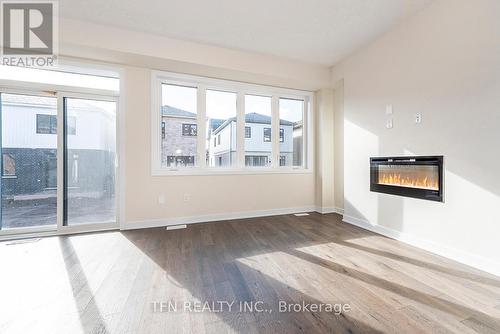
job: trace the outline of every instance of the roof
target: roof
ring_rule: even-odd
[[[214,131],[223,124],[226,120],[222,119],[210,119],[209,122],[209,126],[210,130]]]
[[[271,116],[269,116],[257,113],[249,113],[245,115],[245,123],[269,124],[271,124],[271,120],[272,120]],[[231,122],[236,121],[236,117],[233,117],[228,119],[217,128],[213,130],[214,134],[215,134],[221,131],[225,126]],[[281,119],[280,121],[280,125],[289,125],[291,126],[295,124],[295,123],[285,120]]]
[[[257,113],[249,113],[245,115],[245,122],[248,123],[271,124],[272,117],[270,116]],[[295,123],[285,120],[281,119],[280,121],[280,125],[292,125]]]
[[[173,107],[168,105],[164,105],[163,107],[162,105],[162,115],[165,116],[181,117],[188,118],[196,118],[197,115],[195,113],[189,112],[185,110]]]

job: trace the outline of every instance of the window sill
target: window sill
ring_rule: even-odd
[[[2,175],[1,178],[4,179],[17,179],[17,175]]]
[[[181,168],[177,169],[158,169],[152,170],[152,176],[203,176],[226,175],[254,175],[277,174],[311,174],[313,169],[309,168],[306,169],[302,168],[293,169],[289,168],[252,168],[236,169],[222,168],[218,169],[214,168]]]

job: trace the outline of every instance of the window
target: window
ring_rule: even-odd
[[[207,130],[207,142],[209,143],[212,137],[217,140],[217,144],[212,149],[207,143],[206,158],[206,165],[210,167],[229,167],[234,166],[237,161],[236,136],[236,94],[231,92],[212,90],[206,90],[206,108]]]
[[[0,80],[9,80],[21,82],[36,83],[70,87],[74,90],[77,88],[89,88],[95,90],[102,90],[118,92],[119,90],[119,80],[115,77],[113,77],[116,73],[107,73],[102,76],[93,75],[86,73],[75,73],[81,70],[81,69],[74,66],[69,66],[66,72],[44,69],[37,69],[28,67],[0,65]],[[60,63],[59,67],[65,69],[64,65]]]
[[[37,114],[36,117],[36,133],[39,134],[56,134],[57,132],[57,115]]]
[[[154,122],[158,122],[151,132],[152,158],[152,175],[212,174],[226,167],[227,173],[239,173],[247,168],[260,167],[256,173],[271,171],[278,172],[292,172],[292,168],[301,167],[309,172],[305,153],[305,144],[311,145],[305,135],[309,132],[302,128],[311,124],[307,122],[309,114],[309,103],[312,93],[281,88],[264,86],[172,73],[152,71],[153,90],[152,113]],[[314,152],[310,146],[307,152]]]
[[[272,163],[272,135],[271,127],[272,119],[271,97],[267,96],[245,95],[245,126],[252,128],[256,133],[256,138],[263,138],[263,140],[245,141],[245,156],[250,158],[245,158],[245,166],[250,167],[270,167]]]
[[[49,173],[56,174],[56,162],[52,165],[47,164],[47,155],[51,153],[57,163],[57,141],[56,128],[57,98],[23,94],[14,94],[0,93],[1,124],[2,140],[1,144],[2,158],[2,174],[3,180],[0,184],[1,201],[0,230],[5,230],[23,227],[35,227],[43,225],[56,225],[57,203],[56,199],[57,193],[55,187],[51,190],[47,189],[46,178]],[[24,216],[30,219],[18,219]],[[28,125],[26,120],[30,120]]]
[[[249,126],[245,126],[245,138],[251,138],[251,127]]]
[[[180,167],[193,166],[194,164],[194,156],[168,156],[167,159],[167,166],[170,167]]]
[[[161,92],[161,120],[165,125],[165,133],[164,137],[161,141],[161,162],[163,167],[192,167],[196,165],[197,161],[197,149],[198,145],[197,132],[197,88],[170,84],[163,84]]]
[[[280,167],[282,166],[286,166],[286,156],[280,155],[280,158],[279,163]]]
[[[57,115],[36,114],[36,134],[57,134]],[[76,117],[67,117],[67,127],[68,125],[67,134],[70,135],[76,135]]]
[[[280,166],[299,167],[303,166],[304,130],[304,101],[302,100],[280,98],[279,103],[280,127]],[[283,164],[281,162],[281,157],[284,157]]]
[[[75,224],[112,222],[116,220],[115,207],[115,176],[116,138],[116,102],[82,98],[64,97],[64,113],[66,121],[64,163],[66,167],[64,175],[65,193],[64,199],[65,205],[64,225],[70,226]],[[89,126],[80,128],[78,137],[69,136],[74,134],[74,122],[76,118],[88,121]]]
[[[272,134],[271,128],[264,128],[263,135],[264,135],[263,137],[263,141],[266,142],[271,142],[271,132]]]
[[[2,176],[8,177],[9,176],[16,176],[16,162],[13,154],[5,153],[2,154],[3,159],[3,163]]]
[[[245,164],[246,166],[255,167],[264,167],[269,164],[268,163],[269,157],[267,156],[245,156]]]
[[[185,136],[197,136],[197,125],[195,124],[182,124],[182,135]]]

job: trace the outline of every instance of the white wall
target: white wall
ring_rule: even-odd
[[[346,220],[361,224],[369,223],[375,225],[374,229],[400,237],[437,252],[496,273],[500,273],[500,210],[500,156],[498,145],[500,138],[500,2],[495,0],[440,0],[333,68],[332,75],[335,83],[343,79],[343,106],[336,107],[338,121],[343,123],[343,157],[340,151],[335,158],[343,165],[344,205]],[[445,203],[439,203],[369,192],[369,157],[400,154],[445,155]],[[388,103],[394,106],[394,129],[385,129],[385,107]],[[414,122],[414,113],[422,113],[422,124]]]
[[[316,124],[316,163],[317,167],[316,180],[316,205],[319,211],[323,213],[340,212],[339,207],[336,207],[335,199],[336,195],[334,192],[335,185],[334,172],[334,115],[333,111],[334,103],[334,90],[330,88],[325,88],[316,93],[318,106]]]

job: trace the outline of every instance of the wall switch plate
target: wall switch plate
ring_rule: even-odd
[[[386,108],[386,115],[392,115],[393,113],[393,106],[391,105],[387,105]]]
[[[416,113],[415,116],[415,123],[417,123],[418,124],[422,122],[422,115],[420,113]]]
[[[183,197],[184,202],[188,202],[190,199],[190,194],[184,194]]]
[[[165,204],[165,197],[162,193],[162,195],[159,195],[158,198],[158,203],[162,205]]]

